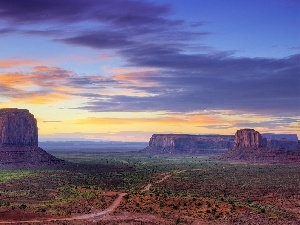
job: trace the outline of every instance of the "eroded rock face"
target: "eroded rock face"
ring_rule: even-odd
[[[142,150],[144,152],[159,154],[182,154],[201,153],[209,150],[224,150],[229,149],[233,147],[234,136],[230,135],[199,135],[177,134],[153,134],[149,142],[149,146]]]
[[[223,154],[219,159],[228,160],[238,160],[258,162],[286,163],[296,163],[296,164],[300,163],[300,151],[295,150],[289,150],[282,147],[280,145],[289,146],[282,140],[268,139],[273,142],[268,141],[258,132],[253,129],[243,129],[237,131],[235,135],[234,146],[233,148]],[[271,146],[274,141],[275,149]]]
[[[253,129],[241,129],[236,132],[234,142],[234,148],[256,148],[265,147],[267,146],[267,142],[265,138],[263,138],[261,134]]]
[[[57,165],[62,165],[63,161],[51,155],[42,149],[38,147],[38,133],[37,122],[33,115],[29,111],[25,109],[17,109],[11,108],[9,109],[0,109],[0,168],[14,168],[41,167]]]
[[[16,109],[10,108],[12,109],[0,109],[0,146],[38,146],[38,133],[37,122],[33,115],[29,111],[25,109]]]

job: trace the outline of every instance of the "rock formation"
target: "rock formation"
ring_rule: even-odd
[[[235,136],[231,135],[200,135],[178,134],[153,134],[149,142],[149,146],[140,151],[143,153],[156,154],[191,154],[214,153],[234,149],[235,154],[238,154],[239,149],[243,151],[247,149],[252,152],[256,149],[274,149],[291,150],[299,152],[298,138],[296,134],[261,134],[253,129],[241,129],[236,132]]]
[[[231,160],[236,160],[257,161],[287,163],[300,163],[300,153],[297,149],[293,149],[294,151],[289,150],[282,148],[277,148],[267,147],[268,143],[266,138],[262,137],[259,132],[252,129],[243,129],[237,131],[235,135],[234,147],[222,155],[220,159]],[[281,143],[283,143],[281,139]]]
[[[29,113],[29,111],[25,109],[15,109],[9,108],[11,109],[0,109],[0,146],[33,146],[38,147],[38,133],[37,122],[33,115]]]
[[[177,134],[153,134],[149,142],[149,146],[141,151],[145,153],[162,154],[182,154],[203,153],[210,152],[220,150],[226,150],[232,148],[234,139],[233,135],[199,135]]]
[[[266,147],[267,143],[266,139],[262,137],[262,135],[258,132],[253,129],[241,129],[236,132],[234,142],[234,148],[253,148]]]
[[[0,109],[0,167],[20,167],[43,166],[57,164],[62,162],[62,161],[49,154],[42,149],[38,147],[38,131],[37,122],[33,115],[26,109],[21,109],[10,108],[6,109]]]

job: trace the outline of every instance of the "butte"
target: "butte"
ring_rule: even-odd
[[[63,164],[64,161],[57,158],[48,153],[41,148],[38,147],[38,132],[37,121],[31,113],[26,109],[9,108],[0,109],[0,168],[17,168],[46,167],[50,166]]]
[[[234,144],[233,148],[224,153],[221,157],[221,159],[228,160],[232,160],[258,162],[277,163],[290,164],[300,164],[300,152],[298,146],[294,144],[294,150],[291,150],[283,148],[274,148],[272,145],[268,147],[268,140],[262,136],[259,132],[252,129],[242,129],[237,131],[235,135]],[[295,142],[298,143],[298,140]]]

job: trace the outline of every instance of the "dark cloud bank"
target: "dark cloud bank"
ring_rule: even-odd
[[[201,30],[206,21],[195,21],[196,27],[182,20],[168,19],[173,10],[167,5],[159,5],[144,1],[103,0],[99,1],[69,0],[62,1],[44,0],[8,1],[0,0],[1,33],[17,32],[29,35],[41,35],[45,33],[56,41],[76,46],[84,46],[101,50],[112,50],[124,59],[124,67],[132,67],[145,68],[145,72],[140,76],[136,73],[128,74],[128,80],[117,80],[112,77],[110,81],[96,80],[78,76],[71,79],[68,85],[86,87],[86,91],[76,94],[88,98],[90,102],[79,108],[91,111],[154,111],[161,110],[177,112],[199,111],[208,109],[233,110],[247,111],[253,113],[266,113],[274,115],[280,115],[299,116],[300,106],[300,55],[294,55],[284,58],[259,58],[235,57],[233,52],[204,51],[210,47],[197,45],[200,52],[191,51],[194,42],[213,33]],[[146,97],[122,95],[111,96],[94,94],[91,84],[98,88],[102,85],[111,85],[117,88],[121,87],[146,92]],[[56,24],[68,27],[67,31],[57,28],[51,31],[50,27],[55,27]],[[85,22],[91,25],[82,27],[79,22]],[[28,29],[28,27],[38,25],[39,29]],[[131,81],[137,81],[138,85],[133,85]],[[148,72],[148,68],[156,69]],[[156,85],[140,85],[148,83]]]

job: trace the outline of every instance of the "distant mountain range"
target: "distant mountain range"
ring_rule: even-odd
[[[144,148],[149,144],[145,142],[132,142],[110,141],[45,141],[43,142],[39,142],[39,146],[44,149],[50,152],[61,151],[75,151],[96,152],[94,151],[101,152],[118,152],[137,151]]]

